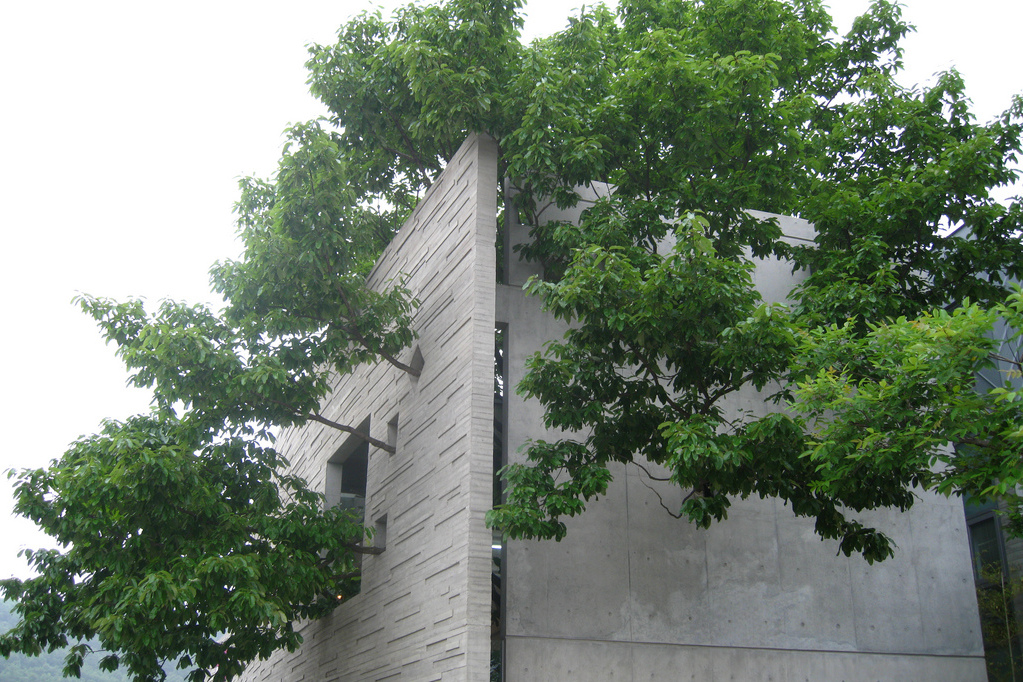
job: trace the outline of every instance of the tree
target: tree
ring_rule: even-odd
[[[53,535],[66,549],[30,555],[39,577],[0,583],[23,620],[0,640],[0,652],[35,653],[77,641],[66,670],[75,675],[93,637],[108,651],[103,667],[126,666],[135,679],[160,679],[165,662],[196,666],[191,679],[231,679],[246,662],[301,643],[292,622],[326,614],[355,587],[366,530],[291,475],[271,443],[275,430],[314,421],[349,432],[317,411],[333,376],[368,362],[385,362],[415,374],[402,355],[414,337],[414,298],[400,279],[377,292],[363,283],[376,256],[467,133],[488,133],[501,144],[500,173],[515,191],[515,210],[532,222],[532,242],[521,254],[544,265],[545,276],[528,287],[552,313],[573,323],[572,332],[535,359],[520,389],[545,404],[547,422],[579,436],[530,446],[528,463],[506,468],[510,496],[489,518],[512,537],[562,537],[569,516],[607,488],[610,461],[657,463],[689,494],[679,513],[703,525],[726,516],[730,495],[777,495],[817,523],[817,532],[874,561],[892,553],[887,538],[848,515],[854,510],[911,505],[913,484],[958,490],[1012,480],[987,468],[973,479],[928,474],[950,432],[890,447],[917,448],[905,466],[880,446],[857,450],[859,468],[850,460],[849,439],[831,449],[826,429],[855,428],[859,412],[824,407],[836,390],[814,381],[839,375],[857,397],[868,380],[891,383],[876,367],[906,365],[876,334],[881,328],[916,329],[944,304],[963,302],[965,312],[947,316],[973,335],[964,349],[922,332],[920,358],[955,352],[950,365],[964,385],[987,348],[976,334],[1004,294],[1001,276],[1021,276],[1020,210],[992,202],[987,190],[1015,178],[1011,163],[1020,148],[1022,102],[988,126],[972,122],[960,80],[953,72],[925,91],[897,87],[900,39],[910,30],[894,5],[880,1],[840,39],[819,0],[626,0],[615,14],[601,6],[585,10],[553,37],[522,45],[519,0],[450,0],[442,5],[405,7],[390,20],[364,13],[342,28],[337,45],[311,47],[310,86],[332,113],[327,119],[293,127],[275,178],[243,180],[238,212],[245,257],[212,267],[212,288],[225,297],[223,311],[168,302],[149,313],[140,302],[80,298],[141,385],[154,390],[154,412],[116,423],[76,443],[47,469],[18,473],[17,509]],[[773,255],[812,271],[788,307],[762,305],[751,284],[751,257]],[[544,204],[574,205],[577,187],[600,180],[617,187],[573,225],[541,222]],[[772,393],[782,406],[768,417],[727,420],[720,401],[748,384]],[[747,209],[801,214],[818,226],[813,249],[787,245],[774,221],[754,217]],[[880,429],[896,432],[938,400],[922,377],[906,389],[920,394],[897,415],[886,393]],[[970,228],[972,241],[942,237],[946,224]],[[854,364],[842,353],[850,344],[862,349]],[[986,410],[990,405],[955,403],[957,410]]]
[[[62,650],[34,657],[23,656],[13,656],[8,659],[0,659],[0,676],[7,682],[52,682],[60,679],[67,650]],[[97,660],[86,660],[83,666],[81,678],[84,682],[120,682],[129,680],[127,671],[113,672],[100,671]],[[11,611],[12,604],[8,602],[0,602],[0,629],[5,631],[15,626],[20,621]],[[171,670],[168,674],[168,680],[175,682],[185,682],[187,671]]]
[[[546,424],[577,435],[529,445],[527,463],[508,466],[509,501],[489,518],[514,537],[561,538],[567,530],[562,518],[583,512],[586,500],[606,492],[611,462],[659,464],[686,495],[679,514],[702,526],[724,518],[733,497],[778,496],[798,515],[814,519],[816,532],[873,562],[892,555],[891,539],[857,520],[856,512],[883,507],[910,508],[917,488],[985,496],[1010,492],[1020,479],[1019,393],[1006,388],[980,397],[973,390],[975,372],[991,361],[992,344],[983,337],[997,314],[1012,316],[1019,303],[1005,283],[1023,268],[1019,204],[1003,206],[990,199],[990,188],[1013,181],[1020,140],[1021,100],[988,126],[974,123],[957,73],[943,74],[932,88],[912,92],[898,86],[899,40],[908,30],[896,6],[876,2],[843,41],[829,36],[829,20],[817,3],[625,3],[620,27],[607,27],[600,39],[616,64],[583,127],[606,145],[601,170],[617,189],[584,214],[579,226],[539,226],[527,254],[545,263],[547,276],[528,285],[549,312],[573,325],[565,337],[532,359],[520,390],[544,404]],[[775,255],[810,273],[786,306],[764,305],[752,284],[750,256]],[[813,246],[791,246],[781,239],[777,225],[744,212],[749,208],[800,215],[816,225]],[[779,407],[765,416],[728,414],[722,405],[729,396],[752,386]],[[961,457],[949,447],[966,441],[980,446],[981,454]],[[947,235],[952,226],[970,233],[969,239]]]
[[[323,509],[323,498],[300,479],[285,473],[286,462],[272,447],[274,429],[314,421],[361,436],[377,447],[390,446],[319,414],[319,401],[330,391],[329,376],[377,359],[417,373],[395,357],[413,338],[410,315],[416,303],[398,281],[381,293],[365,287],[365,275],[391,232],[386,214],[360,206],[336,146],[317,124],[293,128],[274,183],[244,180],[238,209],[245,259],[218,264],[211,271],[212,286],[226,297],[223,312],[167,301],[148,314],[139,300],[121,303],[89,297],[79,298],[131,371],[134,385],[153,388],[154,412],[121,422],[107,421],[100,433],[77,442],[47,469],[19,473],[15,511],[33,520],[67,549],[27,553],[38,578],[0,582],[23,621],[0,639],[0,651],[35,654],[77,641],[67,658],[65,673],[77,675],[94,638],[106,654],[99,666],[105,670],[124,665],[135,680],[161,679],[165,662],[192,669],[189,679],[231,679],[251,660],[301,643],[294,621],[326,615],[358,586],[357,554],[375,551],[364,543],[362,520],[336,509]]]

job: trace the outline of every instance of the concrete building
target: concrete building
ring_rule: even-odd
[[[502,268],[505,283],[497,284],[497,148],[492,140],[474,136],[467,140],[378,262],[369,283],[381,287],[402,272],[421,304],[416,319],[418,342],[405,359],[423,368],[418,379],[382,363],[339,379],[323,415],[341,422],[366,425],[372,435],[396,446],[394,455],[315,424],[287,433],[278,442],[298,473],[339,502],[362,505],[382,553],[364,557],[362,590],[326,619],[302,625],[303,647],[250,666],[246,680],[490,680],[493,661],[506,682],[545,680],[915,680],[986,680],[972,572],[961,501],[923,494],[911,513],[872,514],[870,520],[888,530],[898,544],[897,557],[878,565],[838,555],[837,544],[819,541],[808,520],[797,519],[777,500],[736,501],[727,520],[703,531],[664,513],[656,496],[680,500],[680,491],[658,487],[636,467],[618,468],[608,493],[572,522],[563,542],[495,542],[483,519],[494,498],[495,453],[517,454],[522,443],[541,434],[541,408],[511,391],[495,392],[495,329],[502,348],[503,384],[512,388],[521,378],[524,358],[565,330],[521,291],[530,268],[509,258]],[[794,281],[785,264],[762,262],[756,280],[766,299],[782,299]],[[782,226],[792,238],[809,238],[809,225],[786,217]],[[734,409],[767,410],[754,392],[735,398]],[[509,241],[523,238],[526,229],[512,224],[504,232]]]

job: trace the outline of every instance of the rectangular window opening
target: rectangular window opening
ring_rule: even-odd
[[[364,438],[353,434],[346,439],[330,458],[327,463],[325,486],[325,498],[328,507],[340,507],[353,512],[358,518],[360,522],[364,520],[369,451],[369,444]],[[356,428],[359,432],[369,434],[370,420],[367,418]]]

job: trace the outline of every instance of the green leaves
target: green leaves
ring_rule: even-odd
[[[568,441],[551,443],[537,441],[530,444],[531,466],[510,464],[501,471],[510,487],[507,503],[496,507],[487,513],[487,524],[504,529],[510,537],[535,537],[562,539],[566,532],[565,524],[559,519],[563,516],[575,516],[584,510],[584,501],[606,492],[611,475],[606,466],[589,460],[584,444]],[[565,469],[572,474],[567,480],[558,481],[557,472]]]
[[[325,132],[318,123],[293,127],[274,183],[246,180],[237,211],[246,254],[241,261],[220,263],[211,270],[212,287],[226,298],[225,322],[241,335],[253,354],[280,349],[279,357],[288,370],[316,371],[311,368],[331,366],[344,374],[359,364],[381,358],[407,370],[395,356],[412,341],[411,314],[417,303],[400,280],[380,291],[365,286],[365,280],[375,260],[406,215],[397,196],[386,197],[396,207],[390,210],[372,206],[373,197],[359,186],[366,181],[358,162],[347,158],[340,135]]]
[[[162,679],[162,664],[178,660],[197,667],[196,678],[231,679],[247,661],[280,647],[295,648],[302,640],[292,628],[292,620],[325,614],[351,589],[356,568],[354,549],[364,534],[359,524],[336,512],[322,512],[320,496],[307,489],[303,481],[281,474],[286,463],[275,451],[242,438],[223,437],[212,443],[188,424],[163,415],[107,423],[100,434],[81,440],[47,469],[18,474],[15,511],[33,520],[66,549],[28,554],[39,576],[25,581],[13,579],[0,582],[5,597],[17,599],[21,624],[0,639],[0,651],[39,651],[94,637],[116,657],[103,661],[109,667],[125,666],[136,679]],[[84,650],[78,647],[68,661],[70,671],[79,666]]]
[[[1014,490],[1023,475],[1019,465],[1021,408],[1018,398],[1018,380],[1005,376],[1005,384],[983,392],[975,387],[977,372],[991,366],[996,357],[992,327],[999,316],[1015,329],[1023,321],[1013,307],[1021,295],[1018,290],[1003,303],[987,311],[969,303],[949,313],[944,310],[872,325],[861,335],[854,324],[817,329],[805,335],[795,370],[801,375],[792,406],[813,420],[812,438],[806,455],[816,466],[819,488],[833,495],[885,495],[885,489],[897,486],[916,486],[978,497],[998,497]],[[1020,358],[1005,358],[1016,369]],[[960,453],[952,450],[959,446],[969,446]]]
[[[625,2],[619,8],[620,24],[606,22],[600,10],[581,16],[567,31],[541,44],[524,60],[523,73],[533,73],[522,127],[501,140],[533,240],[520,253],[544,266],[544,275],[526,286],[552,314],[572,324],[570,332],[530,360],[520,391],[544,404],[546,426],[566,430],[572,440],[528,447],[529,464],[508,468],[510,503],[491,519],[515,536],[562,537],[561,515],[574,515],[594,489],[573,481],[607,471],[607,462],[649,461],[664,466],[687,495],[680,512],[701,526],[726,517],[731,496],[778,496],[797,514],[814,518],[817,533],[874,562],[892,554],[890,539],[854,519],[856,511],[913,505],[913,487],[1001,495],[1018,481],[1019,414],[998,406],[1015,405],[1020,392],[1009,386],[982,397],[974,391],[974,373],[986,364],[993,346],[984,337],[996,314],[1006,315],[1004,282],[1023,273],[1019,207],[995,204],[989,190],[1014,180],[1021,141],[1020,102],[987,126],[973,122],[961,79],[953,71],[919,92],[899,87],[900,41],[910,30],[896,5],[876,2],[845,38],[834,37],[825,8],[818,2],[680,2]],[[807,275],[790,295],[791,307],[763,305],[752,283],[753,259],[770,255],[786,260]],[[583,212],[579,225],[543,221],[547,201],[565,207],[575,203],[566,187],[609,180],[614,192]],[[748,208],[800,215],[816,225],[813,245],[784,239],[776,221],[757,219]],[[742,413],[729,406],[730,396],[758,392],[782,409]],[[957,458],[947,447],[955,442],[984,442],[985,457]],[[572,62],[592,64],[586,92],[576,90]],[[972,300],[981,303],[947,315],[939,308]],[[573,457],[554,457],[563,444]]]
[[[812,273],[800,290],[801,309],[821,323],[841,322],[850,317],[880,320],[886,317],[915,316],[922,311],[968,299],[990,305],[1004,294],[1005,282],[1022,275],[1023,248],[1017,236],[1020,225],[1017,206],[1001,206],[990,197],[990,189],[1010,183],[1018,176],[1012,160],[1020,150],[1020,121],[1017,103],[1000,119],[984,126],[973,123],[961,78],[954,72],[943,74],[932,88],[910,93],[883,76],[872,76],[857,100],[843,107],[841,119],[821,134],[822,164],[801,206],[801,215],[814,223],[818,232],[815,245],[794,249],[795,262]],[[842,290],[832,287],[836,278],[842,278]]]
[[[624,245],[632,218],[623,212],[636,206],[615,195],[598,203],[581,221],[579,232],[601,242],[576,250],[571,263],[558,282],[531,281],[528,289],[542,298],[549,312],[574,324],[563,341],[549,342],[545,353],[527,361],[528,373],[517,390],[544,403],[546,426],[578,433],[581,440],[531,444],[528,465],[512,465],[504,471],[510,484],[508,505],[492,514],[491,521],[514,536],[561,538],[565,529],[558,517],[580,513],[583,501],[603,492],[609,478],[607,461],[629,462],[641,458],[667,467],[676,485],[705,491],[682,508],[692,521],[705,525],[727,513],[727,494],[747,495],[755,491],[757,477],[765,475],[769,451],[798,459],[801,432],[791,419],[763,423],[725,413],[720,401],[750,383],[761,386],[784,370],[795,343],[788,313],[783,308],[762,305],[751,281],[752,265],[720,257],[705,234],[707,220],[691,214],[671,229],[657,221],[658,230],[668,230],[674,248]],[[762,494],[782,494],[783,486],[775,486]]]

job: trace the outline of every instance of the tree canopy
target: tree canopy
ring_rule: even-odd
[[[54,682],[62,678],[66,650],[61,650],[38,656],[13,656],[6,659],[0,658],[0,676],[6,682]],[[99,659],[91,660],[86,659],[79,678],[85,682],[125,682],[130,679],[126,670],[112,672],[99,670]],[[12,603],[0,600],[0,630],[5,631],[17,625],[19,619],[11,611]],[[173,682],[186,682],[186,671],[178,670],[169,670],[167,679]]]
[[[335,376],[370,361],[415,373],[403,354],[414,338],[415,298],[400,279],[377,291],[364,284],[377,256],[467,134],[488,133],[500,145],[500,173],[533,237],[520,255],[544,266],[527,289],[572,330],[533,359],[520,390],[544,404],[547,424],[570,434],[559,442],[532,442],[526,463],[507,467],[508,497],[488,518],[512,537],[562,538],[569,517],[607,489],[611,462],[657,463],[687,495],[678,514],[704,526],[725,517],[732,496],[778,496],[846,551],[876,561],[892,554],[891,540],[856,520],[858,510],[912,506],[916,488],[991,496],[1012,491],[1020,476],[1020,393],[1004,387],[987,395],[973,391],[973,372],[992,361],[986,334],[998,314],[1023,329],[1021,299],[1005,283],[1023,276],[1019,205],[993,201],[990,190],[1015,180],[1023,100],[993,122],[977,124],[955,71],[916,91],[899,86],[900,41],[910,29],[896,4],[879,1],[840,38],[820,0],[623,0],[614,12],[600,5],[584,10],[552,37],[522,44],[520,0],[450,0],[400,9],[390,19],[366,12],[339,29],[337,44],[310,47],[310,88],[331,112],[327,118],[292,127],[274,178],[243,180],[237,210],[244,256],[212,267],[212,287],[225,298],[222,310],[167,301],[150,311],[139,301],[79,300],[131,370],[133,383],[154,390],[153,413],[106,423],[98,434],[78,441],[47,469],[17,472],[16,509],[55,537],[64,549],[29,554],[38,578],[0,582],[22,621],[0,639],[0,653],[36,653],[76,642],[65,669],[75,675],[95,640],[105,668],[125,667],[136,680],[162,679],[164,665],[194,666],[191,679],[231,679],[249,661],[301,643],[294,621],[324,615],[356,588],[366,532],[359,520],[324,504],[273,447],[274,432],[313,421],[356,434],[317,411]],[[763,303],[752,282],[753,257],[776,256],[809,273],[784,306]],[[543,204],[575,205],[577,188],[598,181],[616,187],[572,225],[543,221]],[[817,228],[812,246],[785,241],[777,222],[748,210],[802,215]],[[777,402],[766,417],[728,413],[723,401],[750,385]],[[970,444],[970,457],[947,449],[953,443]]]

